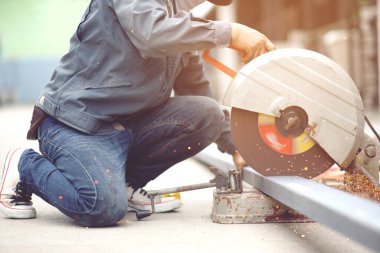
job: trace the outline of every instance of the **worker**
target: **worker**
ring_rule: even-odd
[[[204,72],[201,58],[196,51],[220,47],[233,46],[242,52],[243,61],[247,62],[265,52],[273,50],[274,46],[265,35],[244,25],[222,21],[212,21],[193,16],[190,9],[204,1],[200,0],[91,0],[70,42],[70,49],[63,57],[35,104],[28,139],[38,139],[40,153],[30,149],[15,149],[10,151],[6,159],[1,184],[1,201],[0,210],[7,218],[36,218],[36,211],[32,204],[31,197],[34,193],[82,226],[101,227],[113,225],[124,217],[128,210],[150,210],[151,203],[143,187],[172,166],[196,154],[213,142],[217,143],[220,150],[231,154],[237,166],[241,168],[245,163],[232,142],[227,115],[213,98]],[[174,197],[155,197],[155,212],[166,212],[178,209],[182,203]],[[216,4],[225,5],[232,1],[209,1]]]

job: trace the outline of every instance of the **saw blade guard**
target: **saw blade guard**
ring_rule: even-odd
[[[365,136],[364,131],[365,114],[362,100],[355,84],[345,70],[332,60],[325,56],[316,52],[304,49],[295,49],[279,49],[264,54],[256,58],[243,67],[234,77],[226,92],[223,102],[226,106],[279,117],[282,112],[290,107],[300,107],[306,112],[308,119],[308,125],[305,132],[317,142],[334,160],[339,165],[344,168],[350,164],[359,150]]]

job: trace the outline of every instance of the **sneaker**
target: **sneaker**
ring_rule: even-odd
[[[25,149],[15,149],[8,152],[4,164],[2,177],[0,183],[0,212],[5,216],[9,218],[21,219],[34,218],[36,217],[36,211],[32,204],[31,198],[31,194],[26,192],[26,184],[20,181],[18,169],[18,164],[21,156]]]
[[[148,196],[148,194],[143,188],[134,189],[130,184],[126,184],[126,188],[128,196],[128,211],[152,211],[151,200]],[[154,208],[156,213],[173,211],[179,208],[182,204],[180,200],[174,197],[155,196],[154,201]]]

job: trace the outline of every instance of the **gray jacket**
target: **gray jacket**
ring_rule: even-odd
[[[63,56],[50,81],[46,86],[37,101],[36,105],[51,116],[70,126],[89,134],[95,134],[105,124],[121,118],[129,117],[145,110],[156,106],[166,101],[174,90],[176,95],[198,95],[211,96],[209,84],[203,73],[203,66],[200,57],[194,51],[207,49],[219,46],[225,46],[229,44],[231,33],[231,28],[229,23],[221,21],[210,21],[194,17],[189,12],[176,10],[176,6],[167,6],[167,0],[92,0],[74,34],[71,39],[69,52]],[[228,133],[224,133],[222,149],[232,152],[234,148]]]

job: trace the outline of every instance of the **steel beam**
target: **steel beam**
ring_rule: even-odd
[[[376,203],[333,188],[324,185],[311,180],[293,176],[275,176],[265,177],[259,174],[249,167],[246,167],[243,171],[243,181],[277,200],[287,206],[301,213],[314,220],[326,225],[377,252],[380,252],[380,205]],[[221,170],[225,172],[234,167],[231,158],[222,154],[218,154],[218,151],[206,150],[195,156],[195,159],[203,163]]]

